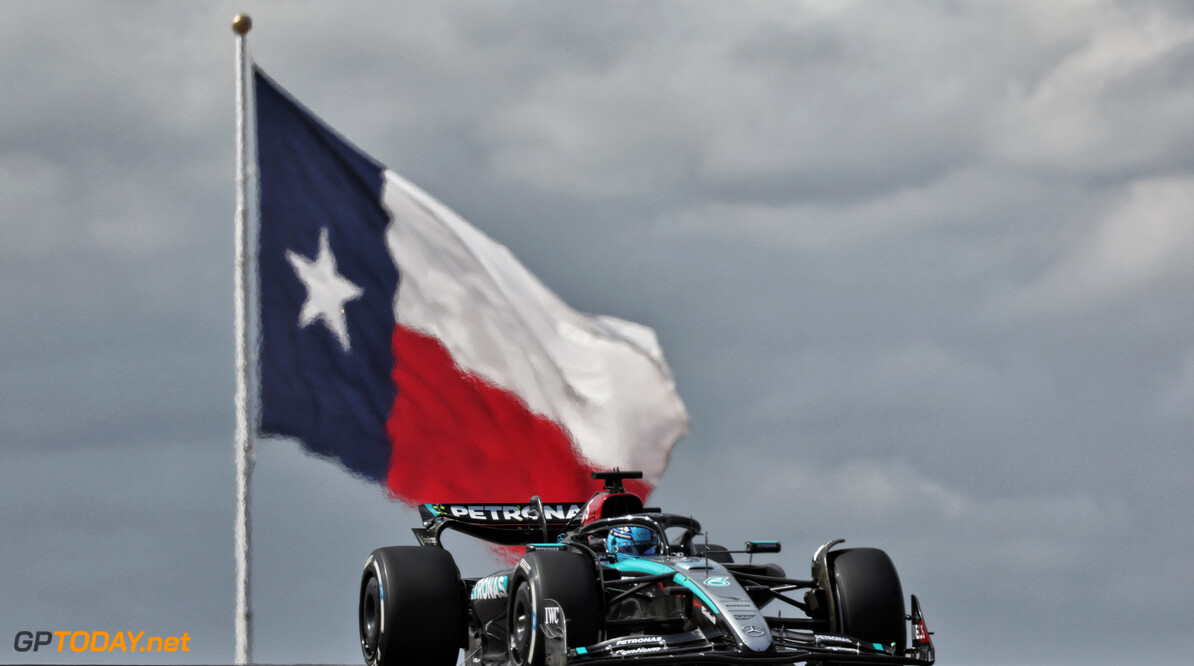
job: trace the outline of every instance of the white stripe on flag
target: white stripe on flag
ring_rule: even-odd
[[[647,482],[655,486],[667,464],[671,446],[688,431],[688,418],[653,330],[644,326],[612,317],[588,315],[576,312],[541,284],[511,253],[417,187],[394,173],[386,170],[382,204],[391,215],[386,241],[400,273],[395,309],[397,323],[439,339],[462,369],[516,395],[534,412],[562,425],[583,456],[599,468],[641,469]]]

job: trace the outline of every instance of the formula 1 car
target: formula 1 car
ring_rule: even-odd
[[[779,542],[749,540],[739,552],[702,541],[701,524],[691,518],[644,508],[641,498],[624,490],[623,479],[642,477],[639,472],[594,472],[606,487],[584,503],[546,503],[536,496],[524,504],[426,504],[419,507],[425,524],[413,532],[421,545],[378,548],[366,560],[360,588],[359,621],[361,646],[367,666],[452,666],[463,648],[466,666],[576,666],[634,662],[640,664],[730,663],[775,665],[800,663],[933,664],[936,652],[915,594],[906,613],[902,589],[893,563],[884,551],[872,548],[834,549],[842,540],[829,541],[813,555],[810,579],[790,579],[777,564],[754,563],[754,555],[780,552]],[[482,578],[462,578],[451,554],[441,546],[441,534],[450,529],[500,546],[526,548],[517,565]],[[748,562],[735,561],[734,555],[748,555]]]

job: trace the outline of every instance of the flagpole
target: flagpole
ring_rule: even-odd
[[[248,186],[247,143],[248,139],[247,108],[246,36],[252,26],[249,15],[239,14],[233,19],[232,26],[235,35],[236,68],[237,184],[235,227],[234,289],[235,293],[236,381],[236,431],[237,509],[235,533],[236,567],[235,664],[242,665],[252,663],[252,614],[250,600],[251,532],[250,483],[254,461],[252,430],[249,423],[251,411],[248,304],[249,296],[248,261]]]

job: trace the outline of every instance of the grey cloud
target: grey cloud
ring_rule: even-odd
[[[1194,206],[1194,179],[1185,174],[1180,177],[1151,179],[1131,182],[1110,210],[1094,222],[1094,227],[1069,256],[1064,257],[1025,294],[1022,300],[1028,309],[1053,312],[1104,306],[1117,303],[1168,283],[1189,284],[1194,276],[1188,266],[1188,258],[1194,251],[1194,217],[1190,212]]]

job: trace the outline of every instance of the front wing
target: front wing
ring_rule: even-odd
[[[555,602],[547,600],[548,609],[542,621],[547,643],[547,666],[601,666],[609,664],[625,664],[629,661],[646,666],[656,664],[755,664],[773,666],[792,664],[815,664],[827,662],[857,664],[931,666],[935,660],[934,648],[927,636],[914,642],[914,647],[901,655],[877,643],[865,643],[847,636],[785,628],[783,618],[766,618],[771,629],[774,648],[765,652],[751,652],[717,643],[701,631],[664,635],[642,635],[618,637],[591,646],[567,649],[566,618],[563,611]],[[918,605],[912,617],[915,626],[924,622]]]
[[[719,648],[696,632],[672,636],[645,636],[616,639],[587,648],[568,650],[562,655],[549,655],[549,664],[587,664],[598,666],[603,664],[624,663],[631,658],[635,664],[764,664],[768,665],[813,664],[829,661],[836,663],[881,664],[929,666],[935,662],[932,653],[897,655],[885,650],[879,644],[863,644],[848,637],[823,634],[795,636],[787,632],[775,632],[776,650],[765,653],[753,653],[738,649]]]

